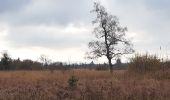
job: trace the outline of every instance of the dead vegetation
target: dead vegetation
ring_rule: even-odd
[[[133,75],[124,70],[118,70],[113,71],[113,74],[110,74],[109,71],[104,71],[88,70],[83,69],[79,70],[54,71],[53,72],[49,71],[0,71],[0,100],[170,100],[170,82],[169,78],[162,78],[170,74],[163,75],[166,74],[162,72],[156,74],[152,76],[146,74],[141,76]],[[78,79],[76,87],[72,88],[69,85],[68,81],[71,76],[73,76]],[[166,71],[166,73],[170,73],[170,71]]]

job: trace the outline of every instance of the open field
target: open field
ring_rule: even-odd
[[[48,71],[0,71],[0,100],[71,100],[126,100],[169,100],[170,98],[170,76],[162,79],[158,78],[151,77],[150,75],[142,76],[134,75],[130,75],[124,70],[116,70],[111,74],[107,71],[84,70],[82,69],[80,70],[76,70],[56,71],[52,71],[54,72]],[[73,75],[77,78],[78,78],[77,87],[70,87],[68,83],[68,79]],[[165,76],[170,75],[170,74],[166,74]],[[159,75],[160,77],[164,77],[160,75]]]

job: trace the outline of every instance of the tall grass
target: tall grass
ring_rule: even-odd
[[[110,71],[99,71],[93,70],[77,69],[79,70],[74,70],[56,71],[52,72],[48,71],[0,71],[0,100],[169,100],[170,98],[170,79],[165,80],[161,80],[154,78],[146,78],[140,79],[140,80],[133,77],[127,75],[125,70],[114,70],[112,75],[108,72]],[[79,79],[76,82],[76,88],[70,88],[70,86],[68,82],[72,76],[74,76]],[[75,78],[71,78],[72,81]],[[165,74],[169,75],[170,78],[170,74]],[[159,77],[163,77],[165,76],[161,76]]]
[[[154,72],[160,69],[161,67],[161,63],[159,58],[155,55],[147,55],[149,54],[142,55],[136,54],[135,57],[131,58],[130,61],[130,62],[128,66],[128,70],[131,72],[136,73],[141,73],[139,74],[143,73]]]

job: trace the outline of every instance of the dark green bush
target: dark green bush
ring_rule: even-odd
[[[11,64],[12,60],[7,52],[3,52],[5,53],[2,53],[2,55],[0,63],[0,69],[5,70],[10,70],[11,68]]]
[[[78,78],[73,75],[68,79],[68,83],[70,87],[76,87],[77,85]]]

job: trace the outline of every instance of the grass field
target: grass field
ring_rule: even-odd
[[[110,74],[109,71],[104,71],[88,70],[84,69],[78,70],[53,71],[0,71],[0,100],[170,100],[170,76],[169,71],[161,75],[160,72],[153,75],[143,75],[129,74],[124,70],[117,70],[113,71],[113,74]],[[71,87],[68,83],[68,81],[71,76],[75,76],[78,80],[77,82],[77,86]],[[165,77],[167,78],[162,78]]]

